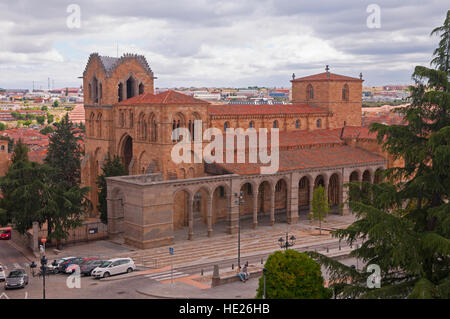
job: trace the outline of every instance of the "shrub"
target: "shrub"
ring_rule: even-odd
[[[329,299],[332,295],[332,290],[324,287],[324,280],[321,273],[321,269],[320,265],[305,254],[288,248],[286,251],[277,251],[269,256],[265,264],[266,272],[266,299]],[[264,276],[262,276],[259,281],[256,298],[262,298],[264,289]]]

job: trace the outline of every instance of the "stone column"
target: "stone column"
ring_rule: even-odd
[[[188,240],[192,240],[194,235],[194,231],[193,229],[194,225],[193,214],[193,200],[190,196],[187,201],[188,209],[187,214],[188,212],[188,221],[189,229],[188,236]]]
[[[258,189],[255,189],[253,193],[253,229],[256,229],[258,222],[257,214],[258,208]]]
[[[273,186],[271,190],[271,194],[270,203],[271,201],[270,210],[270,224],[272,227],[275,223],[275,186]]]
[[[296,176],[291,176],[291,183],[288,194],[289,198],[290,199],[288,208],[290,208],[290,212],[289,212],[287,221],[289,224],[296,223],[298,220],[298,177]]]
[[[213,230],[212,225],[212,198],[210,197],[208,197],[207,202],[207,217],[208,233],[208,237],[211,237],[212,235]]]
[[[349,175],[344,173],[342,177],[341,182],[340,188],[342,191],[342,202],[343,204],[342,215],[347,215],[350,213],[350,209],[348,203],[349,195],[348,193],[349,191],[347,186],[343,186],[348,183],[349,183]]]

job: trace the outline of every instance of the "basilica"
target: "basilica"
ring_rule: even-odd
[[[381,182],[380,171],[394,165],[394,160],[385,153],[367,128],[361,126],[362,88],[363,76],[353,77],[331,73],[328,68],[322,73],[298,78],[292,77],[291,104],[236,105],[217,105],[171,90],[154,94],[154,74],[143,55],[125,54],[120,59],[92,53],[83,74],[86,125],[85,154],[82,164],[82,184],[92,187],[89,196],[95,208],[98,202],[97,176],[102,173],[102,166],[107,154],[118,155],[129,172],[128,176],[108,178],[108,233],[111,238],[121,238],[128,244],[142,249],[170,244],[175,240],[174,231],[186,229],[186,239],[194,238],[197,229],[203,229],[212,237],[217,229],[231,234],[236,233],[240,219],[250,220],[253,227],[278,223],[298,223],[300,215],[309,213],[314,188],[320,185],[326,189],[333,214],[349,214],[346,183],[353,181]],[[230,163],[226,161],[207,163],[201,159],[178,163],[172,160],[171,151],[179,140],[172,132],[177,128],[187,128],[192,134],[192,149],[205,148],[205,141],[195,139],[194,123],[201,121],[202,130],[215,127],[223,132],[230,128],[279,129],[279,169],[273,174],[261,174],[261,167],[266,165],[258,162]]]

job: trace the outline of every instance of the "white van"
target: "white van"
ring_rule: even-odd
[[[93,270],[91,275],[95,278],[106,278],[110,276],[125,273],[130,273],[136,269],[134,262],[131,258],[117,258],[106,261],[98,267]]]

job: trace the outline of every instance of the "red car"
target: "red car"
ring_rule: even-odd
[[[5,228],[0,228],[0,239],[4,239],[7,240],[11,239],[11,235],[12,229],[11,227],[7,227]]]

